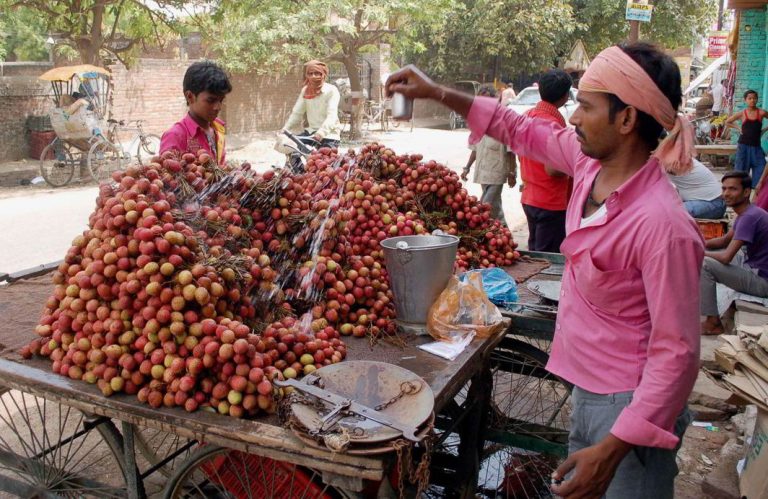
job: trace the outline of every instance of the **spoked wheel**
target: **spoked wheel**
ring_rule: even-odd
[[[382,108],[381,114],[381,118],[380,118],[382,130],[384,132],[388,132],[390,128],[390,119],[389,115],[390,111],[386,108]]]
[[[401,121],[396,119],[392,118],[391,111],[392,110],[388,108],[386,111],[387,116],[386,117],[390,127],[393,128],[399,128]]]
[[[77,410],[16,391],[4,391],[0,397],[0,490],[22,497],[125,497],[128,491],[123,454],[122,439],[109,418],[85,415]]]
[[[46,182],[53,187],[60,187],[68,184],[71,180],[74,174],[76,164],[77,164],[66,143],[57,138],[42,150],[40,164],[40,173]]]
[[[462,466],[460,455],[461,445],[460,426],[450,428],[449,426],[462,417],[462,413],[467,409],[470,382],[467,382],[446,406],[437,417],[436,426],[436,433],[437,439],[434,445],[430,465],[430,483],[422,494],[420,499],[442,499],[460,497],[460,492],[456,486],[456,477],[458,469]]]
[[[491,354],[491,366],[493,373],[493,385],[491,399],[491,409],[477,491],[480,497],[503,498],[550,498],[549,477],[567,453],[567,441],[570,424],[570,397],[571,385],[545,370],[548,356],[545,351],[525,341],[507,337]]]
[[[484,457],[479,474],[476,494],[478,498],[548,499],[554,497],[549,489],[551,473],[557,468],[559,461],[557,457],[502,445],[489,443],[484,450]]]
[[[348,497],[342,492],[321,482],[321,473],[292,464],[216,446],[207,445],[198,448],[169,480],[165,492],[165,499],[198,498],[252,498],[267,499],[322,498],[327,499]]]
[[[143,160],[148,160],[157,155],[159,150],[161,138],[154,134],[148,134],[139,137],[139,146],[137,152],[137,159],[140,164],[143,164]]]
[[[121,152],[114,144],[102,140],[97,142],[92,145],[88,154],[87,162],[89,170],[93,179],[100,183],[110,179],[113,172],[119,170],[122,164],[122,159]]]
[[[174,434],[151,428],[136,426],[134,433],[134,442],[137,453],[137,464],[144,478],[144,485],[147,495],[151,496],[162,491],[168,478],[174,474],[180,464],[186,461],[193,452],[199,447],[196,441],[187,439]]]
[[[460,115],[454,111],[451,111],[449,115],[449,119],[450,129],[453,130],[458,129],[456,128],[461,128],[462,123],[461,121],[462,119]]]
[[[492,352],[491,361],[493,376],[493,384],[491,406],[491,428],[521,434],[556,442],[566,442],[570,423],[570,397],[571,385],[544,369],[549,358],[547,354],[529,343],[515,339],[505,338],[497,349]]]

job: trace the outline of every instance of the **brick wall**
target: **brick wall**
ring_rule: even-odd
[[[111,66],[113,89],[111,117],[115,119],[124,120],[143,120],[144,129],[151,133],[160,134],[181,118],[187,110],[182,90],[182,83],[184,74],[191,61],[182,61],[163,59],[142,59],[129,69],[120,64]]]
[[[438,102],[430,100],[419,99],[414,102],[414,106],[413,115],[415,119],[427,119],[438,118],[447,120],[450,112],[450,110],[442,104]]]
[[[266,75],[240,74],[232,75],[231,81],[234,89],[226,98],[222,118],[227,122],[227,130],[229,134],[249,133],[263,131],[278,130],[284,125],[299,94],[303,81],[300,69],[287,75]]]
[[[745,106],[743,95],[746,90],[751,89],[757,91],[759,95],[758,107],[766,108],[766,92],[768,92],[766,65],[766,56],[768,49],[766,41],[766,23],[768,15],[765,8],[760,9],[745,9],[740,11],[739,32],[739,43],[737,59],[737,70],[734,97],[734,111],[742,110]],[[768,151],[768,140],[763,140],[763,148]]]
[[[53,104],[51,100],[51,89],[49,84],[40,80],[33,76],[13,76],[9,77],[0,77],[0,128],[0,160],[16,161],[27,157],[28,151],[29,133],[26,126],[28,115],[46,115]]]
[[[24,61],[20,62],[8,62],[0,63],[0,77],[15,76],[37,76],[52,68],[53,64],[49,62],[31,62]]]
[[[378,51],[364,54],[363,58],[371,64],[372,73],[371,74],[371,93],[370,98],[378,101],[383,95],[382,86],[382,77],[391,73],[396,67],[391,60],[391,48],[389,44],[381,43]]]
[[[138,60],[129,70],[120,64],[111,66],[113,88],[111,118],[127,121],[141,119],[147,132],[159,135],[184,115],[186,107],[182,91],[183,75],[192,60],[155,59],[146,58]],[[227,97],[222,114],[230,134],[243,134],[280,129],[285,122],[299,93],[302,84],[301,69],[286,75],[270,75],[240,74],[232,75],[233,92]],[[0,124],[0,161],[15,160],[26,157],[28,146],[27,116],[47,114],[53,104],[47,97],[50,92],[50,85],[35,78],[49,68],[39,67],[33,76],[17,76],[0,79],[0,111],[4,117]],[[415,105],[414,114],[416,118],[447,117],[447,111],[440,105],[419,102]],[[379,81],[380,73],[389,71],[386,55],[381,55],[374,65],[374,82]]]

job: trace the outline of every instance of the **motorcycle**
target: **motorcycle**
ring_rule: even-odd
[[[311,136],[299,135],[295,135],[287,130],[283,130],[281,135],[278,136],[278,140],[275,146],[276,150],[286,155],[286,161],[284,167],[294,174],[303,174],[306,170],[306,159],[311,153],[319,148],[321,144]]]

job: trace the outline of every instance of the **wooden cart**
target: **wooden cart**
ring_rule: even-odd
[[[52,373],[48,359],[22,360],[16,352],[30,339],[41,306],[52,289],[47,275],[32,276],[55,266],[49,266],[19,275],[5,276],[14,283],[0,288],[0,384],[6,391],[0,404],[0,421],[15,434],[0,440],[0,489],[22,496],[39,494],[122,497],[144,497],[147,493],[181,498],[179,480],[190,480],[189,467],[201,467],[201,445],[206,444],[204,453],[216,452],[216,445],[256,457],[245,464],[273,471],[277,462],[293,484],[315,492],[305,497],[365,496],[366,485],[386,479],[394,455],[358,456],[328,452],[307,446],[290,431],[280,426],[274,416],[251,420],[240,420],[200,411],[191,414],[179,409],[154,409],[125,394],[105,397],[93,386]],[[487,412],[490,379],[487,358],[502,336],[475,340],[455,361],[449,362],[415,347],[432,339],[425,337],[413,338],[404,349],[381,342],[372,348],[367,340],[349,340],[348,359],[385,361],[409,369],[426,380],[435,394],[436,426],[460,435],[453,483],[462,496],[472,497],[474,477],[480,464],[481,432]],[[109,452],[103,452],[98,439],[107,441]],[[274,470],[265,481],[276,480]],[[303,497],[298,491],[287,496]]]
[[[244,471],[257,469],[264,491],[240,497],[370,497],[372,484],[387,480],[395,455],[362,456],[328,452],[307,446],[289,430],[280,426],[274,416],[244,421],[201,411],[189,414],[179,409],[154,409],[125,394],[106,398],[93,386],[52,373],[48,359],[22,360],[16,352],[30,339],[41,306],[52,289],[47,274],[56,263],[14,275],[0,277],[12,283],[0,288],[0,385],[6,390],[0,401],[0,422],[15,434],[0,438],[0,490],[23,496],[38,494],[121,497],[198,497],[204,494],[189,493],[188,484],[223,459],[237,461],[232,467]],[[415,348],[429,338],[413,338],[404,349],[382,342],[372,348],[367,341],[353,339],[348,342],[348,359],[385,361],[409,369],[427,381],[434,392],[437,440],[432,458],[432,484],[426,495],[434,497],[474,497],[477,492],[490,497],[499,495],[499,481],[507,480],[509,462],[522,462],[527,474],[535,470],[537,487],[547,482],[544,466],[553,466],[564,453],[569,393],[567,385],[544,370],[548,343],[554,330],[554,320],[516,309],[505,312],[511,323],[505,335],[476,340],[452,363]],[[561,255],[527,254],[535,259],[517,265],[509,271],[522,282],[563,261]],[[520,284],[521,300],[536,301]],[[254,489],[256,483],[239,483],[240,489]],[[394,494],[393,488],[385,484],[381,490]],[[557,279],[556,272],[546,278]]]

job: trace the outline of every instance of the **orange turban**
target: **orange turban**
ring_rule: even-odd
[[[304,97],[308,99],[312,99],[321,93],[323,84],[328,75],[328,66],[323,62],[316,60],[311,60],[304,64],[304,73],[305,77],[304,84],[306,88]],[[316,71],[322,73],[323,77],[319,84],[316,82],[312,82],[305,76],[312,71]]]
[[[645,70],[619,47],[614,46],[604,50],[596,56],[579,82],[579,90],[614,94],[626,104],[650,115],[669,132],[653,153],[667,170],[675,174],[682,174],[691,170],[694,151],[693,142],[693,130],[688,120],[678,113],[669,100],[661,91]]]

